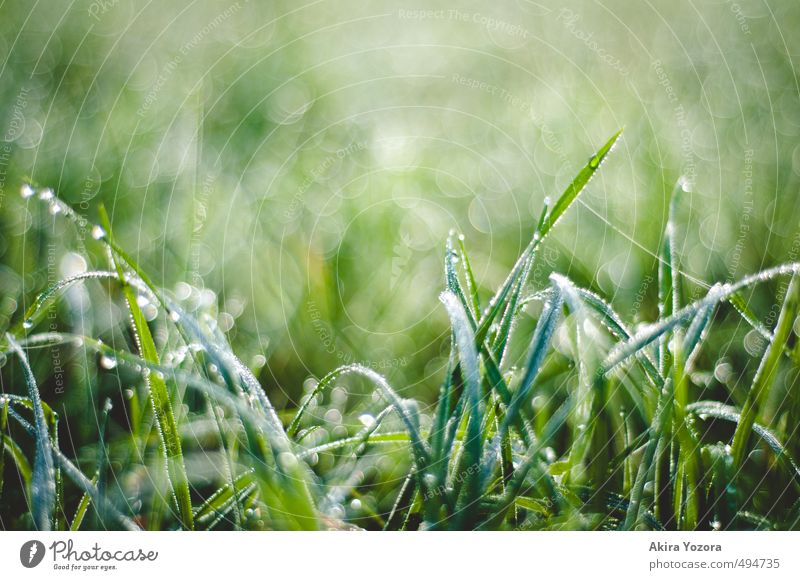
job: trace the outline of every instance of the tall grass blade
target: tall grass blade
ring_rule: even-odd
[[[168,479],[172,494],[177,506],[182,526],[189,530],[193,529],[193,512],[187,476],[180,439],[166,383],[159,373],[148,373],[144,379],[149,389],[153,411],[157,421],[162,450],[165,456]],[[155,364],[159,363],[158,353],[146,320],[138,304],[136,292],[126,279],[122,264],[113,252],[112,257],[131,315],[133,327],[142,358]],[[108,239],[113,240],[110,221],[103,207],[101,205],[101,219]]]
[[[477,344],[482,344],[499,313],[503,311],[508,297],[514,285],[519,282],[524,285],[523,271],[530,268],[536,249],[578,197],[607,156],[622,133],[622,128],[610,138],[589,160],[587,164],[577,175],[558,199],[551,210],[544,219],[540,221],[540,226],[534,234],[532,240],[520,256],[509,274],[490,302],[488,310],[481,316],[476,335]]]
[[[780,357],[791,334],[800,301],[800,276],[794,275],[791,280],[777,321],[773,339],[765,351],[742,409],[741,418],[737,425],[732,444],[733,466],[737,469],[741,466],[748,448],[749,439],[755,423],[767,397],[775,377]]]
[[[33,410],[35,446],[35,456],[31,486],[32,504],[31,508],[34,524],[39,531],[48,531],[52,529],[56,497],[56,484],[55,469],[53,459],[53,448],[37,384],[25,353],[12,335],[7,332],[6,337],[10,350],[19,358],[28,390],[28,394]]]
[[[480,490],[480,476],[478,467],[480,463],[482,446],[481,427],[483,420],[483,414],[481,410],[480,377],[478,355],[475,345],[475,337],[462,304],[452,291],[445,291],[440,296],[440,300],[444,305],[448,313],[458,349],[460,362],[466,390],[468,420],[460,471],[467,474],[462,487],[463,499],[459,516],[460,521],[469,526],[474,517]]]

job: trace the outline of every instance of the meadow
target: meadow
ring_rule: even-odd
[[[600,3],[433,6],[219,2],[138,6],[122,2],[78,2],[59,12],[35,5],[1,7],[0,218],[0,529],[728,530],[797,529],[800,524],[800,395],[798,182],[800,117],[793,31],[800,11],[787,3]]]

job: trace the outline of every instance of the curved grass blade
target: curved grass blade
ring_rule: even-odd
[[[117,273],[109,271],[91,271],[81,273],[68,278],[63,279],[53,284],[37,296],[34,301],[26,311],[24,318],[23,327],[28,329],[35,325],[38,319],[41,315],[45,306],[50,303],[59,292],[80,281],[95,279],[118,279]]]
[[[605,372],[609,371],[677,325],[684,324],[695,316],[699,310],[706,306],[727,300],[733,295],[744,289],[758,284],[767,282],[783,275],[794,275],[800,273],[800,263],[793,262],[781,265],[744,277],[736,282],[712,287],[705,297],[686,306],[671,316],[647,327],[633,336],[630,340],[620,344],[612,350],[604,364]]]
[[[701,401],[687,405],[687,411],[695,414],[702,419],[706,416],[739,424],[742,419],[742,414],[734,407],[713,401]],[[752,431],[767,444],[775,454],[777,458],[785,461],[789,468],[796,482],[800,486],[800,468],[786,448],[772,431],[755,421],[752,426]]]
[[[412,447],[419,469],[428,464],[430,457],[430,452],[421,435],[418,423],[415,419],[413,410],[389,385],[383,376],[369,368],[359,364],[351,364],[339,368],[325,376],[315,388],[315,392],[321,390],[323,382],[327,385],[340,376],[347,374],[358,374],[368,379],[376,385],[380,393],[390,403],[401,419],[410,436]],[[315,394],[312,392],[303,408],[307,408],[310,397]]]
[[[194,514],[194,519],[197,524],[206,524],[210,521],[223,517],[233,509],[239,498],[245,497],[251,493],[256,489],[255,474],[254,470],[249,470],[234,479],[233,485],[229,483],[215,491],[206,501],[197,508]]]
[[[7,332],[6,337],[10,350],[19,358],[28,390],[28,395],[33,408],[35,447],[35,456],[31,487],[32,505],[31,510],[33,517],[34,524],[39,531],[48,531],[52,529],[56,497],[56,484],[55,469],[53,459],[53,448],[37,384],[26,355],[11,334]]]
[[[9,400],[4,397],[0,397],[0,499],[2,499],[4,484],[5,456],[5,433],[7,426]]]

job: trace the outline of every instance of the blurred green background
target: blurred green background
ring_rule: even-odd
[[[558,195],[594,150],[620,127],[626,128],[618,148],[546,245],[533,279],[535,287],[556,269],[607,297],[629,322],[654,317],[656,260],[670,192],[682,174],[692,186],[680,209],[682,266],[697,289],[797,257],[800,108],[795,62],[800,54],[800,5],[787,1],[627,2],[390,3],[386,2],[133,2],[126,0],[5,2],[0,7],[0,322],[18,321],[38,290],[73,271],[106,265],[89,235],[17,193],[25,180],[52,188],[92,222],[105,202],[120,241],[156,282],[217,317],[241,357],[254,367],[279,409],[295,404],[305,380],[357,360],[382,372],[401,393],[430,401],[446,361],[448,324],[439,302],[444,241],[450,229],[463,232],[484,295],[497,286],[530,236],[545,197]],[[112,336],[124,312],[113,304],[103,309],[91,285],[70,292],[57,313],[58,324],[95,336]],[[84,389],[59,389],[53,376],[42,385],[45,398],[59,409],[96,407]],[[64,356],[62,381],[95,383],[83,355]],[[747,345],[738,334],[723,345],[729,370],[749,365]],[[767,318],[774,299],[755,297],[754,307]],[[78,424],[72,434],[77,442],[96,427]],[[43,356],[37,368],[54,364]]]

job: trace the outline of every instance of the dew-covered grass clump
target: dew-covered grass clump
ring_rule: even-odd
[[[230,323],[217,308],[214,292],[181,282],[172,292],[159,287],[126,251],[102,205],[91,224],[49,189],[24,184],[21,195],[87,235],[81,248],[69,249],[74,271],[28,301],[27,309],[8,320],[1,343],[4,378],[0,420],[4,453],[0,453],[0,516],[4,527],[18,529],[474,530],[707,530],[796,529],[800,520],[800,469],[793,454],[800,411],[800,395],[792,382],[800,364],[798,335],[799,263],[785,264],[704,289],[689,298],[676,242],[683,225],[675,218],[688,182],[682,180],[674,191],[658,257],[657,316],[633,322],[615,311],[607,300],[556,271],[541,288],[531,281],[543,244],[614,147],[618,132],[598,150],[561,195],[553,197],[529,224],[530,242],[491,295],[478,288],[467,249],[471,242],[454,231],[443,245],[443,277],[427,281],[441,286],[440,306],[450,323],[446,371],[432,403],[405,385],[391,384],[381,369],[354,361],[316,376],[313,368],[298,401],[274,404],[261,360],[242,361],[229,344]],[[86,389],[85,413],[97,423],[93,444],[76,447],[59,421],[61,410],[39,392],[42,380],[60,387],[66,364],[77,364],[89,378],[72,380],[69,389]],[[756,369],[728,391],[732,371],[715,337],[717,322],[732,319],[746,326]],[[78,314],[66,322],[50,314],[68,300],[67,308],[95,311],[100,332],[86,334]],[[769,325],[750,307],[749,296],[761,291],[773,291],[776,315]],[[71,291],[91,291],[92,301],[78,305]]]

